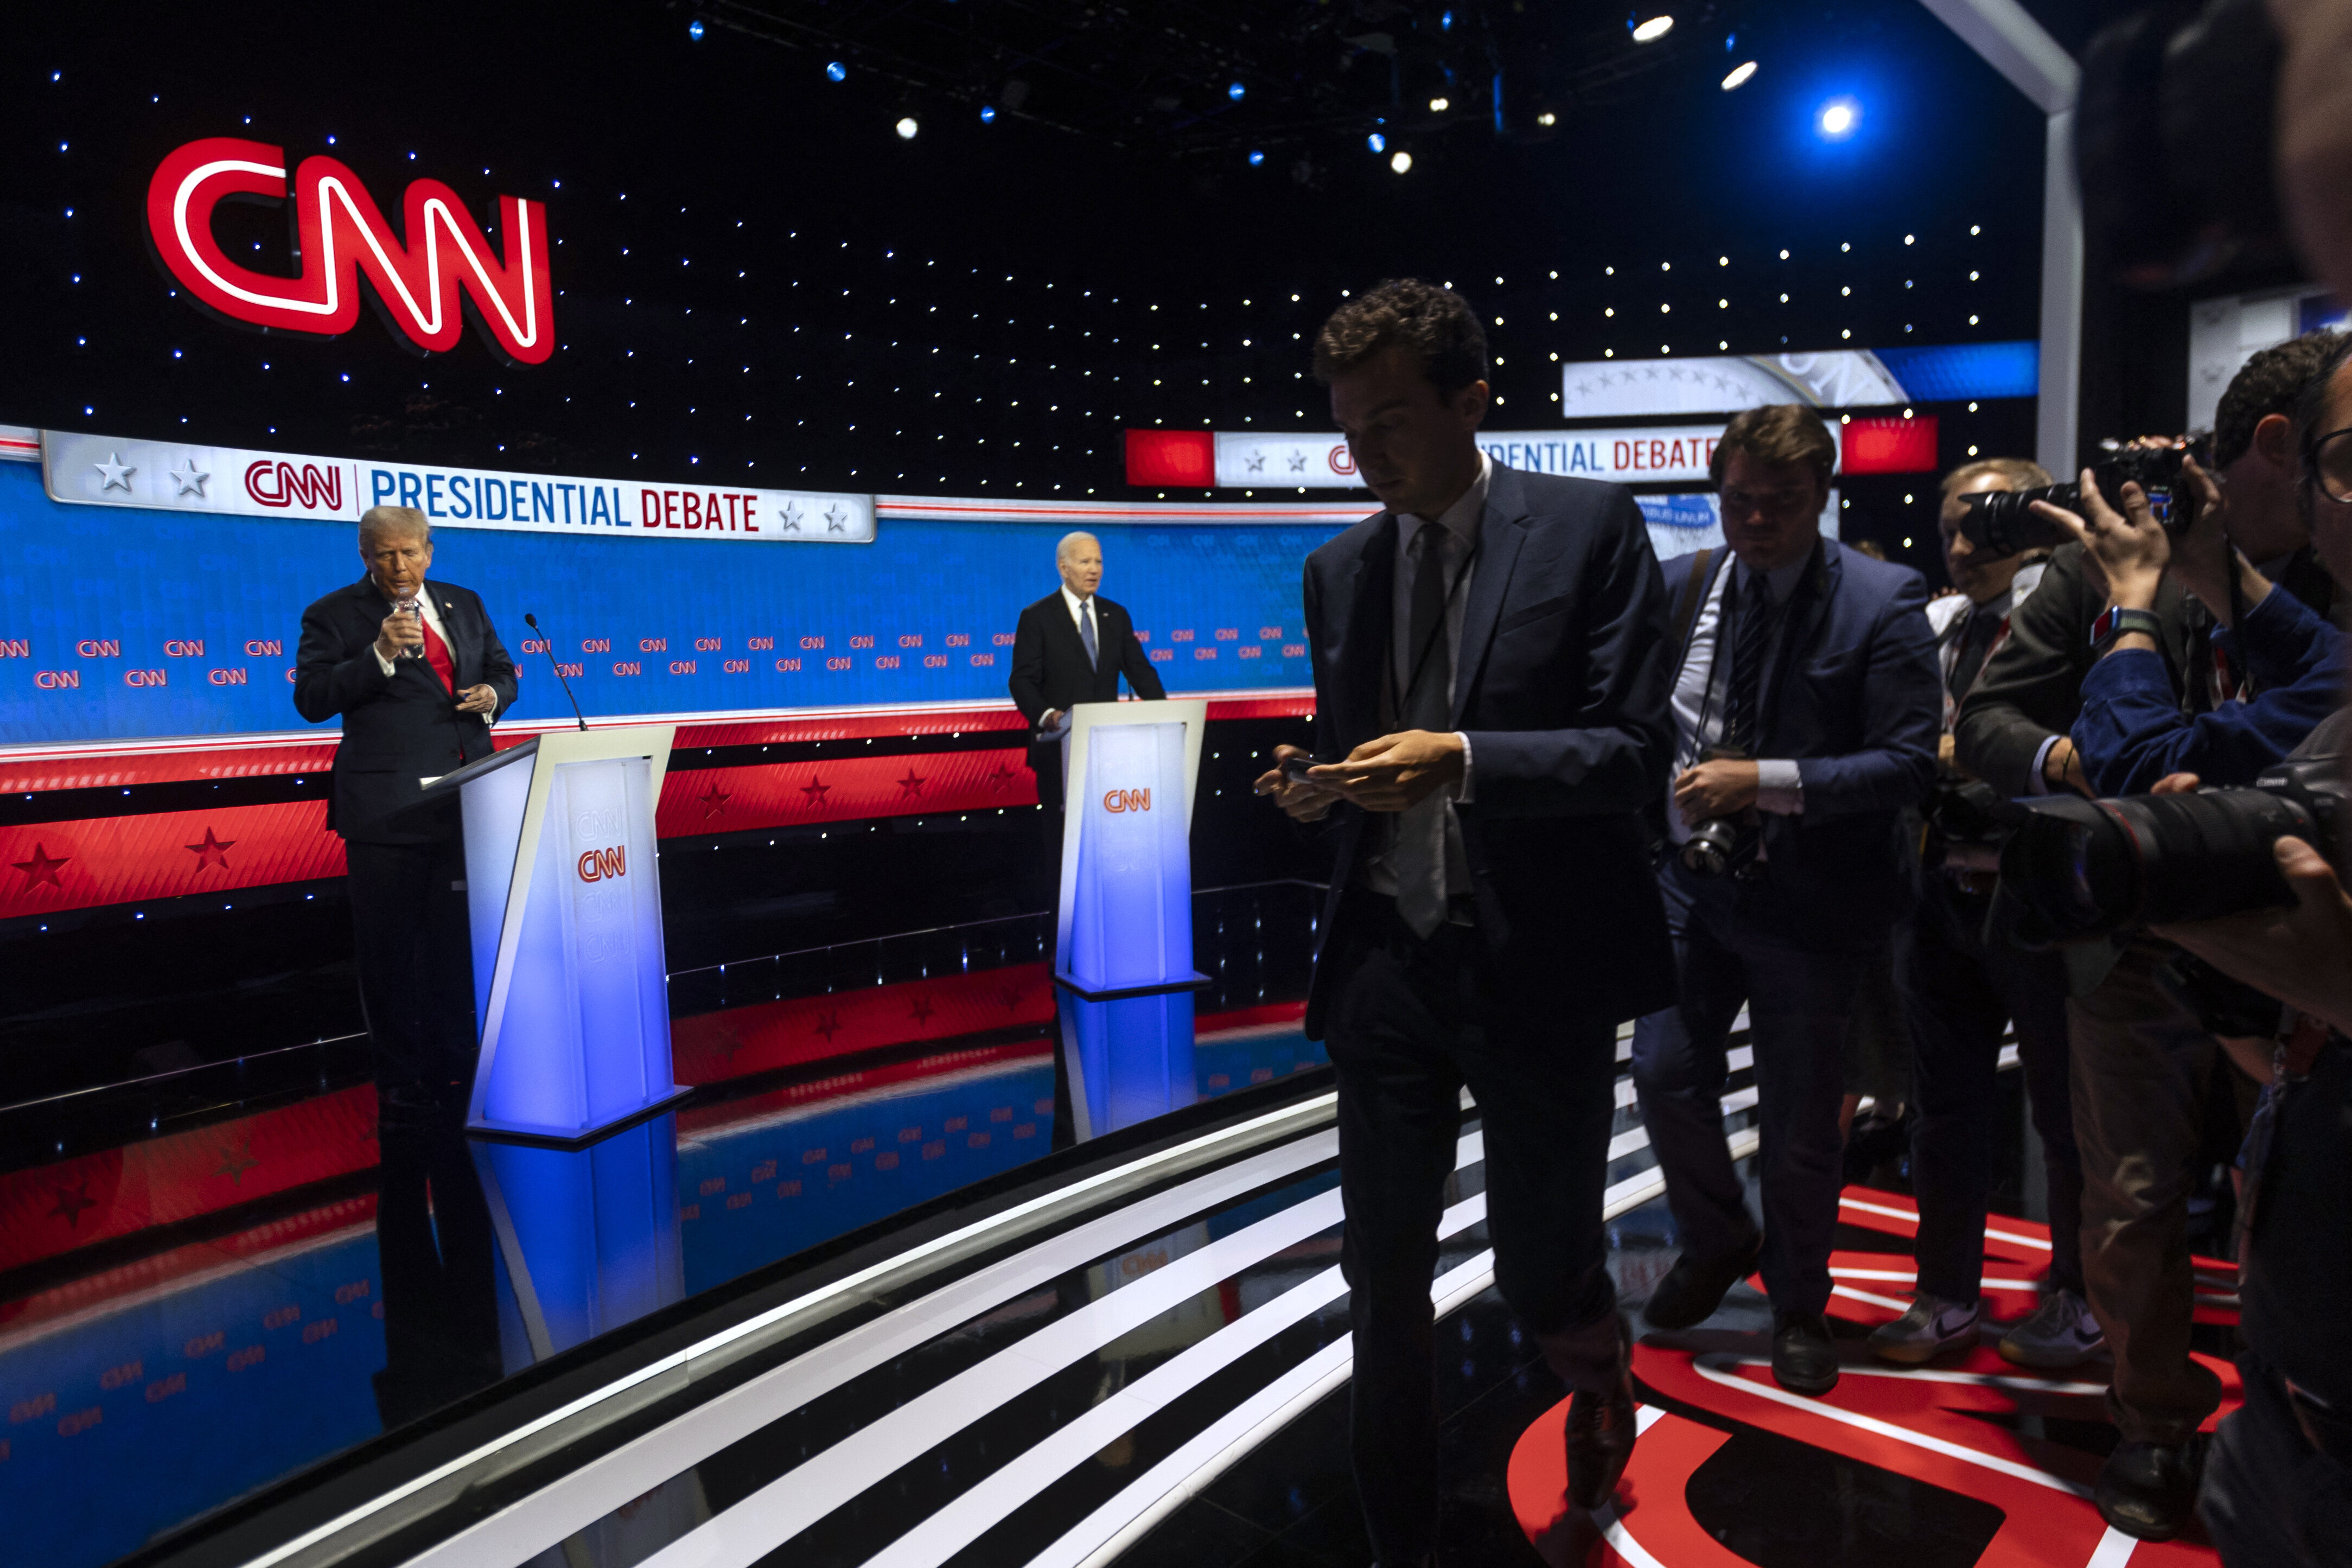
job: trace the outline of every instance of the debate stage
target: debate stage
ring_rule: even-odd
[[[342,1562],[460,1565],[1348,1563],[1370,1561],[1343,1454],[1349,1367],[1329,1069],[1298,1029],[1318,889],[1289,880],[1195,896],[1202,990],[1178,1028],[1129,1019],[1089,1030],[1050,980],[1051,929],[1031,915],[716,965],[671,976],[681,1108],[576,1152],[485,1143],[431,1116],[380,1111],[359,1055],[335,1041],[222,1068],[0,1114],[12,1157],[0,1183],[0,1380],[10,1403],[0,1481],[14,1560],[57,1565]],[[1466,1120],[1437,1279],[1447,1543],[1466,1561],[1696,1564],[2121,1563],[2084,1494],[2106,1443],[2099,1371],[2026,1375],[1984,1352],[1916,1371],[1875,1367],[1853,1345],[1843,1382],[1820,1401],[1785,1394],[1763,1374],[1762,1300],[1744,1286],[1704,1331],[1649,1338],[1636,1356],[1647,1430],[1615,1511],[1588,1521],[1560,1512],[1558,1388],[1493,1292],[1475,1110]],[[1908,1287],[1906,1195],[1854,1187],[1843,1215],[1834,1318],[1850,1341],[1895,1312]],[[1621,1075],[1611,1170],[1612,1268],[1634,1303],[1672,1261],[1675,1241],[1628,1083]],[[2047,1234],[2030,1221],[1996,1217],[1986,1240],[1995,1316],[2030,1310]],[[2200,1346],[2220,1371],[2234,1298],[2221,1265],[2200,1285]],[[1744,1047],[1725,1116],[1736,1152],[1754,1148]],[[2210,1557],[2193,1542],[2133,1552],[2149,1563]],[[34,1120],[64,1131],[68,1153],[33,1145]],[[2019,1138],[2015,1074],[2003,1074],[2010,1146]]]

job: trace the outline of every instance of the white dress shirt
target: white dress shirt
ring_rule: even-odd
[[[1447,700],[1450,706],[1458,692],[1462,629],[1491,477],[1491,463],[1482,450],[1477,475],[1467,490],[1433,521],[1414,513],[1399,513],[1387,680],[1381,706],[1383,722],[1392,729],[1398,724],[1398,705],[1411,680],[1414,650],[1408,647],[1418,556],[1412,546],[1422,529],[1434,525],[1443,534],[1434,548],[1450,589],[1445,603],[1444,634],[1449,652]],[[1444,812],[1445,882],[1449,900],[1467,899],[1473,889],[1455,805],[1472,803],[1475,795],[1472,752],[1466,733],[1455,731],[1463,745],[1463,777],[1452,795],[1437,791],[1407,813],[1395,815],[1380,836],[1381,847],[1366,864],[1366,885],[1374,892],[1393,896],[1398,888],[1389,857],[1400,819],[1425,812]]]
[[[421,620],[438,637],[448,650],[453,663],[453,682],[455,659],[454,644],[446,628],[428,582],[423,585],[416,601]],[[370,649],[384,677],[389,680],[397,673],[394,662],[384,658],[378,644],[371,643]],[[476,715],[487,727],[492,723],[492,715],[487,711]],[[415,657],[424,658],[424,649],[420,647]]]
[[[1066,584],[1060,590],[1062,597],[1082,638],[1087,618],[1093,613],[1093,596],[1080,597]],[[1100,622],[1097,615],[1096,623],[1099,657]]]
[[[1669,700],[1678,739],[1673,774],[1676,779],[1722,738],[1729,688],[1730,660],[1716,657],[1727,589],[1737,575],[1745,595],[1756,575],[1736,559],[1717,569],[1692,626],[1688,645]],[[1780,815],[1802,814],[1802,788],[1797,763],[1788,759],[1759,759],[1758,809]],[[1784,604],[1811,563],[1811,556],[1764,575],[1767,590],[1775,605]],[[1677,845],[1689,839],[1692,829],[1670,800],[1666,816],[1670,839]],[[1766,652],[1766,672],[1777,662],[1780,633],[1777,629]],[[1768,683],[1759,679],[1759,695]]]

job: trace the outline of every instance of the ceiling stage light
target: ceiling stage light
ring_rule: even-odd
[[[690,22],[688,30],[690,39],[699,41],[704,37],[706,31],[705,25],[701,19],[696,18]]]
[[[917,136],[919,127],[916,119],[911,116],[900,118],[896,123],[895,129],[897,133],[901,139],[911,141]]]
[[[1412,157],[1408,152],[1399,151],[1390,158],[1391,168],[1398,174],[1408,173],[1412,165]]]
[[[1367,136],[1367,145],[1371,152],[1378,153],[1386,151],[1386,140],[1384,134],[1375,131]]]
[[[1661,15],[1641,22],[1632,29],[1632,36],[1636,43],[1648,43],[1663,37],[1672,30],[1675,23],[1671,15]]]
[[[983,105],[981,110],[979,117],[983,124],[992,123],[997,115],[997,111],[993,106]]]
[[[1229,99],[1237,101],[1243,99],[1245,94],[1245,85],[1237,81],[1231,84],[1227,90]]]
[[[1444,97],[1436,97],[1429,100],[1429,108],[1432,112],[1443,113],[1447,111],[1450,108],[1450,100]]]
[[[837,83],[845,81],[846,74],[845,67],[838,60],[827,64],[824,71],[829,80]]]
[[[1265,155],[1263,151],[1253,150],[1248,155],[1248,162],[1252,167],[1259,166],[1264,163]]]
[[[1748,60],[1736,67],[1722,79],[1721,87],[1724,91],[1733,90],[1743,85],[1754,76],[1759,68],[1759,61]]]
[[[1816,131],[1825,140],[1837,141],[1846,139],[1857,129],[1862,114],[1860,104],[1852,98],[1841,97],[1831,100],[1822,105],[1816,114]]]

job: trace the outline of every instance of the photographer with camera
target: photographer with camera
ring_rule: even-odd
[[[2220,1402],[2220,1383],[2189,1355],[2194,1290],[2187,1224],[2210,1093],[2232,1082],[2215,1037],[2168,983],[2170,946],[2139,935],[2102,948],[2076,947],[2066,955],[2075,985],[2067,1005],[2074,1121],[2084,1175],[2082,1265],[2087,1299],[2116,1358],[2108,1406],[2123,1438],[2102,1467],[2095,1499],[2108,1523],[2139,1539],[2168,1540],[2187,1519],[2196,1490],[2195,1432]],[[2106,650],[2093,644],[2108,595],[2078,542],[2058,549],[2033,595],[2012,615],[2011,634],[1960,708],[1955,739],[1958,765],[2011,796],[2087,791],[2083,760],[2067,732],[2083,710],[2084,680]],[[2334,603],[2334,584],[2309,554],[2291,415],[2335,344],[2312,335],[2256,353],[2226,389],[2217,413],[2213,458],[2230,496],[2230,529],[2237,545],[2286,591],[2325,615]],[[2168,573],[2157,581],[2147,607],[2172,701],[2192,717],[2243,694],[2237,670],[2213,639],[2214,615]],[[2168,472],[2168,454],[2134,447],[2112,460],[2116,474],[2138,474],[2146,489]],[[2063,523],[2013,504],[1986,516],[2063,539]]]
[[[1744,412],[1730,420],[1712,458],[1728,550],[1685,556],[1664,564],[1666,597],[1680,623],[1673,693],[1676,768],[1659,869],[1678,966],[1678,1005],[1640,1019],[1632,1047],[1632,1076],[1684,1244],[1681,1258],[1654,1291],[1645,1314],[1659,1328],[1692,1327],[1713,1313],[1732,1284],[1759,1264],[1773,1309],[1771,1373],[1783,1388],[1817,1395],[1837,1383],[1840,1361],[1824,1316],[1842,1167],[1839,1131],[1843,1040],[1863,973],[1914,898],[1902,814],[1923,799],[1933,777],[1941,693],[1921,578],[1820,536],[1836,445],[1811,407],[1776,405]],[[1727,1036],[1744,1002],[1751,1016],[1765,1224],[1759,1233],[1725,1143],[1720,1100],[1727,1075]]]
[[[1973,495],[2022,491],[2051,484],[2049,474],[2024,459],[1995,458],[1969,463],[1945,478],[1940,521],[1947,568],[1958,591],[1928,605],[1944,671],[1944,768],[1928,810],[1928,872],[1899,968],[1911,1030],[1917,1118],[1912,1131],[1912,1181],[1920,1217],[1915,1247],[1918,1283],[1910,1310],[1870,1335],[1871,1352],[1887,1361],[1913,1364],[1978,1342],[2000,1043],[2013,1023],[2035,1132],[2042,1140],[2053,1254],[2045,1295],[2038,1309],[2000,1338],[2000,1353],[2015,1363],[2043,1368],[2074,1367],[2100,1352],[2105,1340],[2084,1300],[2079,1247],[2082,1178],[2073,1126],[2065,1011],[2067,980],[2063,958],[1985,942],[1983,931],[1995,882],[1988,860],[1998,832],[1984,809],[1992,792],[1950,768],[1953,719],[2044,572],[2046,556],[2032,550],[1994,555],[1963,531]]]

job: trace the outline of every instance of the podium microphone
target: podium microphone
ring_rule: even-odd
[[[524,617],[527,626],[540,635],[539,639],[542,645],[542,650],[573,709],[579,728],[583,732],[588,729],[576,700],[562,673],[560,665],[553,659],[551,640],[541,628],[533,614],[527,612]]]

